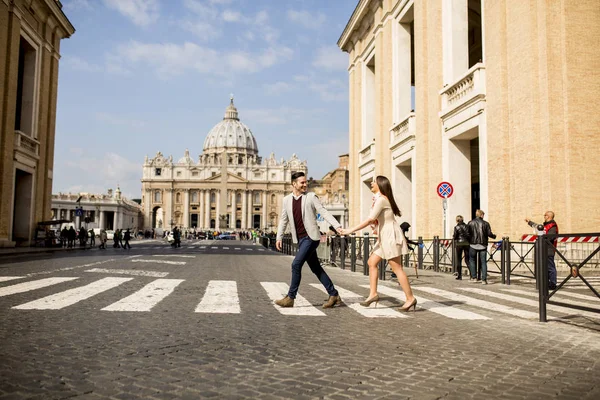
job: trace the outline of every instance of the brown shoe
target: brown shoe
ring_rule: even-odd
[[[339,295],[335,296],[329,296],[328,300],[324,303],[322,307],[325,308],[331,308],[337,305],[341,305],[342,303],[342,301]]]
[[[294,305],[294,299],[291,298],[286,295],[284,298],[275,301],[275,304],[281,307],[286,308],[293,307]]]

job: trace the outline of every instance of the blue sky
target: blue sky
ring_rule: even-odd
[[[140,198],[142,165],[145,155],[152,157],[159,151],[178,160],[188,148],[195,161],[202,152],[203,142],[210,129],[222,119],[232,92],[242,121],[252,129],[258,143],[260,155],[266,158],[274,151],[276,157],[289,159],[293,153],[308,162],[309,176],[320,178],[338,165],[337,156],[348,152],[348,56],[335,46],[356,4],[356,0],[62,0],[64,11],[77,30],[74,36],[61,42],[53,193],[64,192],[104,193],[118,184],[128,198]]]

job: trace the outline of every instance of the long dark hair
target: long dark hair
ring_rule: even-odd
[[[394,215],[401,217],[401,212],[398,207],[394,199],[394,198],[390,182],[388,178],[380,175],[376,177],[376,182],[379,188],[381,194],[385,196],[389,201]]]

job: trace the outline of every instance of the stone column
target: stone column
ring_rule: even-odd
[[[99,228],[101,229],[105,229],[105,212],[101,210],[100,212],[99,210]]]
[[[184,204],[183,217],[184,221],[183,222],[183,226],[189,228],[190,226],[190,216],[189,212],[190,206],[190,200],[189,195],[190,197],[189,189],[184,189]]]
[[[170,231],[173,229],[173,225],[171,222],[173,218],[173,188],[168,188],[164,191],[165,196],[163,204],[165,203],[163,220],[165,228]]]
[[[241,228],[243,229],[247,229],[247,199],[248,191],[243,189],[242,194],[242,209],[241,224]]]
[[[216,209],[215,228],[218,232],[220,228],[220,220],[221,206],[220,202],[221,192],[222,191],[218,190],[216,192]]]
[[[262,227],[260,228],[264,228],[268,226],[267,215],[267,192],[265,189],[262,194],[262,216],[261,221]]]
[[[444,84],[451,84],[468,70],[469,53],[468,44],[468,9],[467,0],[444,0],[442,3],[442,27],[443,49],[443,72]]]
[[[198,218],[198,229],[201,229],[205,227],[204,222],[204,191],[202,190],[198,190],[199,211]]]
[[[75,226],[77,230],[80,228],[81,224],[81,217],[77,216],[75,218]]]
[[[230,224],[230,228],[232,229],[236,229],[236,224],[237,204],[237,198],[236,200],[237,191],[232,189],[231,193],[232,197],[231,202],[231,209]]]
[[[253,228],[253,191],[249,190],[247,194],[248,200],[248,215],[247,213],[248,228]]]
[[[152,228],[152,202],[153,198],[152,191],[146,188],[145,193],[144,203],[145,209],[145,225],[147,225],[143,228],[150,229]]]
[[[115,210],[115,211],[113,215],[113,230],[115,230],[119,228],[118,223],[119,215],[118,210]]]
[[[210,217],[211,213],[210,194],[210,190],[206,190],[205,193],[205,218],[206,228],[210,229]]]

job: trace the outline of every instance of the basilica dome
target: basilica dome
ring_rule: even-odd
[[[221,152],[226,148],[228,152],[258,155],[258,148],[257,143],[250,129],[239,120],[237,108],[234,105],[232,96],[230,104],[227,108],[223,120],[213,127],[207,136],[204,142],[203,150],[205,154]]]

